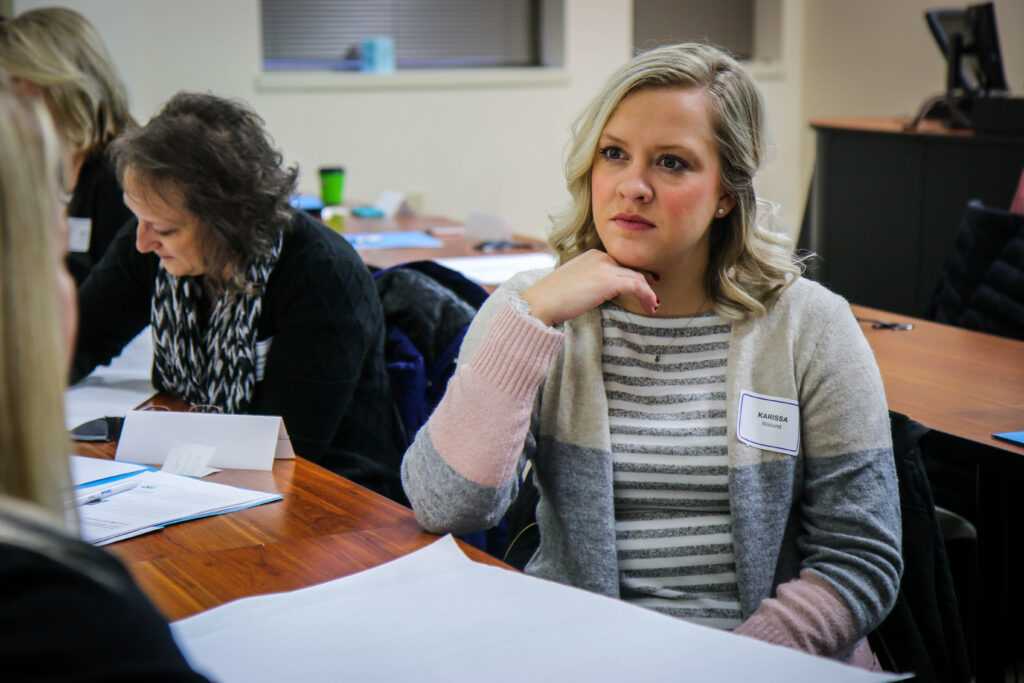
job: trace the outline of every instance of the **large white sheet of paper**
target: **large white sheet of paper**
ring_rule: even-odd
[[[588,681],[682,681],[820,683],[850,683],[899,680],[905,676],[874,674],[820,658],[689,623],[615,600],[509,571],[471,562],[448,536],[426,548],[377,568],[302,590],[238,600],[172,624],[173,634],[194,668],[224,683],[259,680],[440,682],[482,680],[497,683]]]
[[[107,416],[121,416],[150,398],[156,392],[150,380],[153,353],[151,332],[148,326],[107,366],[97,368],[88,376],[65,391],[65,410],[66,426],[68,430],[95,418]]]
[[[155,530],[165,525],[200,517],[230,512],[281,499],[281,495],[202,481],[178,475],[152,471],[137,475],[138,486],[100,501],[77,507],[82,538],[88,542],[98,545],[114,542],[146,530]]]
[[[215,451],[208,464],[211,468],[271,470],[275,458],[293,458],[294,454],[282,419],[278,416],[248,415],[234,415],[164,411],[131,411],[126,415],[114,460],[157,465],[162,465],[173,448],[185,444],[213,447]]]
[[[516,274],[524,271],[552,267],[556,261],[554,255],[547,252],[444,258],[435,259],[438,263],[461,273],[469,279],[483,285],[499,285]]]

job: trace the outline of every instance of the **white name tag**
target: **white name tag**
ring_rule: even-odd
[[[91,218],[69,217],[68,220],[69,227],[68,244],[68,252],[83,253],[89,250],[91,239]]]
[[[272,337],[256,343],[256,381],[260,383],[264,378],[266,361],[273,339]]]
[[[755,447],[791,455],[795,455],[798,451],[800,430],[799,421],[799,405],[794,400],[742,391],[740,397],[737,437],[743,442]]]

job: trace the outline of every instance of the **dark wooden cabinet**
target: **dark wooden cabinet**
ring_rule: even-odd
[[[970,199],[979,199],[988,206],[1007,209],[1024,167],[1024,137],[977,135],[970,131],[950,131],[929,120],[916,131],[905,131],[898,119],[849,118],[813,120],[811,124],[816,133],[816,163],[799,245],[818,254],[807,274],[855,303],[916,316],[923,315],[952,246],[962,210]]]

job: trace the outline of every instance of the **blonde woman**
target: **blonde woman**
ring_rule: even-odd
[[[58,178],[58,143],[43,105],[18,95],[0,78],[0,359],[0,480],[0,603],[4,608],[0,632],[0,665],[5,675],[22,680],[130,680],[205,681],[188,667],[172,638],[166,623],[135,585],[124,567],[113,557],[74,538],[67,530],[75,525],[73,513],[65,512],[62,493],[69,489],[68,444],[62,416],[63,389],[75,331],[74,285],[64,265],[63,218]]]
[[[68,208],[70,223],[68,266],[77,282],[81,283],[100,259],[116,233],[132,215],[122,201],[121,189],[104,155],[108,143],[135,124],[128,110],[126,90],[108,53],[92,25],[78,13],[69,9],[53,7],[27,11],[8,21],[0,22],[0,72],[6,72],[18,91],[42,98],[45,103],[71,155],[66,187],[73,193]]]
[[[403,484],[420,523],[429,531],[463,533],[495,525],[515,499],[526,463],[539,493],[536,516],[540,539],[525,571],[699,623],[867,667],[875,664],[865,639],[894,603],[901,571],[900,518],[885,396],[873,356],[845,300],[804,279],[785,239],[758,226],[753,179],[765,151],[761,94],[748,74],[728,55],[702,44],[682,44],[640,54],[617,71],[575,124],[565,172],[574,203],[555,223],[550,242],[560,258],[557,269],[519,274],[490,297],[471,326],[447,394],[402,461]]]

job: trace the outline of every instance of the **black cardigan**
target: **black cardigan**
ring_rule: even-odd
[[[250,413],[283,416],[295,453],[398,501],[405,501],[398,478],[400,453],[384,355],[385,332],[381,304],[369,271],[356,253],[342,237],[306,215],[297,211],[284,237],[281,255],[267,283],[257,330],[257,341],[272,339],[263,378],[256,386]],[[81,379],[99,365],[107,364],[148,324],[159,259],[153,254],[140,254],[135,247],[135,220],[124,227],[79,291],[80,325],[71,381]],[[153,382],[160,391],[168,391],[154,371]]]
[[[99,262],[110,244],[119,231],[132,216],[131,211],[124,205],[122,190],[108,162],[101,158],[83,163],[68,209],[69,217],[91,219],[90,243],[87,251],[69,253],[67,259],[68,268],[77,283],[82,284],[95,264]]]

